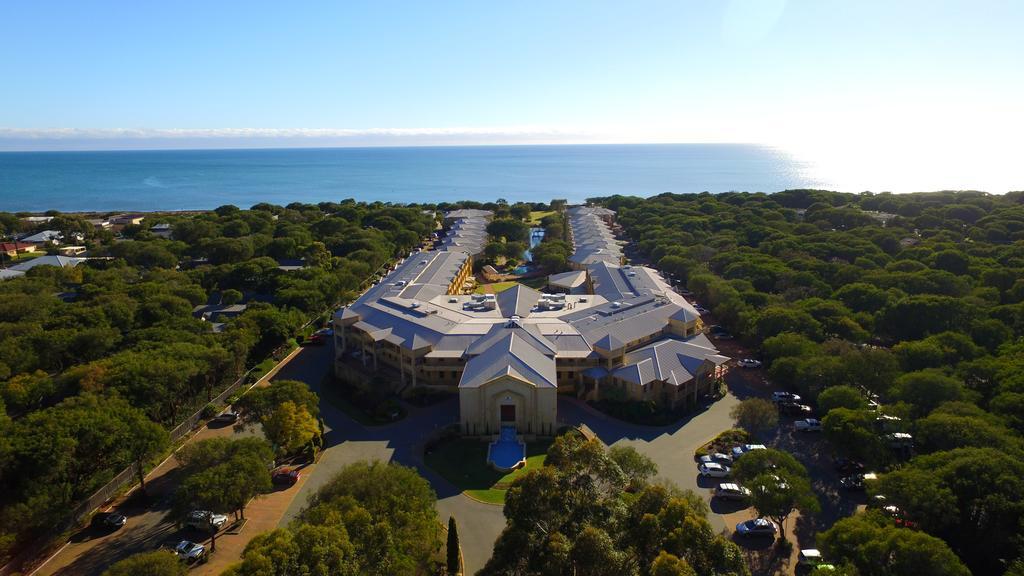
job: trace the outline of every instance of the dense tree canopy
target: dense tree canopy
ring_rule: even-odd
[[[81,216],[56,213],[50,222],[37,225],[0,213],[0,233],[30,233],[48,229],[79,235],[94,259],[69,269],[38,265],[21,278],[0,282],[0,405],[8,427],[0,437],[0,563],[16,545],[53,526],[77,502],[133,461],[144,465],[167,448],[165,432],[202,407],[241,374],[294,337],[299,327],[338,302],[350,299],[387,264],[408,253],[435,230],[435,216],[421,207],[345,201],[339,203],[258,205],[247,211],[230,205],[208,212],[147,215],[144,223],[117,231],[96,229]],[[306,442],[317,409],[307,398],[293,398],[294,409],[289,417],[279,416],[277,430],[303,433],[281,435],[290,446]],[[243,304],[248,307],[240,316],[200,319],[193,308],[209,304]],[[170,225],[170,237],[151,229],[158,222]],[[135,436],[122,431],[134,427]]]
[[[227,573],[231,576],[258,576],[282,574],[396,576],[434,573],[438,567],[435,553],[440,549],[440,527],[435,509],[436,496],[425,479],[409,468],[378,462],[362,462],[347,466],[318,491],[301,517],[290,525],[256,537],[246,547],[241,563]]]
[[[771,381],[818,404],[826,439],[837,454],[859,459],[883,475],[876,490],[894,500],[908,518],[943,540],[975,573],[1000,574],[1021,552],[1012,543],[1021,535],[1012,469],[1019,461],[1024,412],[1024,194],[991,195],[978,192],[945,192],[914,194],[845,194],[816,190],[791,190],[774,194],[664,194],[648,199],[618,196],[593,200],[612,208],[641,254],[683,281],[718,322],[759,350]],[[930,542],[899,533],[892,542],[904,553],[930,551]],[[913,433],[916,456],[904,449],[894,450],[884,435],[896,431]],[[972,469],[982,463],[981,451],[992,451],[985,471]]]
[[[650,484],[649,479],[655,472],[652,466],[636,456],[627,454],[628,448],[605,449],[597,440],[588,441],[575,434],[567,434],[558,438],[550,448],[544,466],[515,480],[506,497],[505,515],[508,524],[495,545],[493,556],[480,573],[492,575],[509,574],[568,575],[573,574],[618,575],[685,574],[748,574],[738,547],[713,531],[707,519],[707,505],[700,496],[666,484]]]

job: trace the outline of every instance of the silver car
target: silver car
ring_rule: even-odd
[[[184,540],[175,546],[174,550],[179,559],[183,560],[189,563],[200,561],[205,557],[206,550],[204,545],[186,540]]]

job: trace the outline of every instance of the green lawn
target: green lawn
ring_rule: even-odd
[[[508,281],[506,282],[499,282],[488,284],[482,284],[477,286],[474,290],[474,294],[483,294],[488,292],[485,289],[486,286],[490,286],[494,293],[499,293],[514,286],[518,283],[514,281]]]
[[[541,276],[522,280],[521,281],[522,284],[531,288],[541,291],[547,286],[548,282],[548,276]]]
[[[503,474],[493,469],[486,461],[488,442],[474,439],[460,438],[444,442],[425,455],[425,463],[454,485],[472,497],[489,503],[503,504],[507,489],[513,480],[519,476],[542,466],[551,441],[531,442],[527,444],[527,462],[525,466],[508,474]]]
[[[540,225],[540,220],[547,216],[555,214],[555,211],[531,211],[529,218],[529,225]]]

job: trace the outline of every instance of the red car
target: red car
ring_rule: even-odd
[[[319,330],[310,335],[306,340],[306,343],[310,345],[322,345],[326,344],[329,338],[333,336],[333,330],[328,328]]]
[[[273,473],[272,478],[272,483],[276,485],[287,486],[291,486],[297,483],[300,478],[300,472],[296,469],[282,469]]]

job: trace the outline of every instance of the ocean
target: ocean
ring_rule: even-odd
[[[487,201],[495,200],[545,202],[558,197],[577,203],[587,198],[617,194],[647,196],[668,192],[684,193],[738,191],[772,192],[792,188],[828,186],[810,176],[808,165],[777,149],[753,145],[729,144],[662,144],[654,145],[557,145],[446,147],[39,152],[0,152],[0,210],[5,211],[141,211],[210,209],[229,203],[245,208],[261,202],[285,205],[292,202],[313,203],[346,199],[403,203],[468,200]]]

